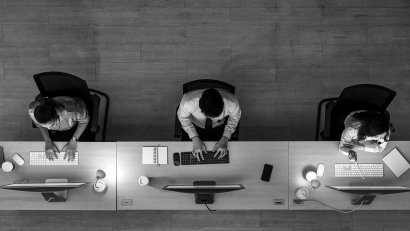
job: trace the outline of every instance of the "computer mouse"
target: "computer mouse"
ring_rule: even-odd
[[[180,164],[180,153],[174,153],[173,156],[174,164],[175,166],[179,166]]]
[[[12,158],[14,161],[15,162],[19,165],[21,166],[24,165],[25,160],[24,162],[24,160],[19,154],[15,153]]]
[[[323,176],[324,171],[325,169],[325,165],[323,163],[319,163],[317,169],[317,176],[319,177]]]

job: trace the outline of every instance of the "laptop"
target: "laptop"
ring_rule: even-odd
[[[385,163],[392,171],[397,177],[399,177],[403,174],[410,168],[410,164],[409,163],[403,156],[396,147],[394,149],[390,151],[387,155],[382,158],[384,159],[382,159]]]

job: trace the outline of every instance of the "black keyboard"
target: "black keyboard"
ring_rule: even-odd
[[[192,152],[181,152],[181,165],[193,165],[212,164],[225,164],[229,163],[229,150],[228,152],[223,158],[219,159],[218,160],[219,155],[218,153],[218,157],[214,158],[215,152],[212,152],[208,151],[207,154],[203,154],[204,159],[203,161],[201,157],[199,162],[195,156],[193,156]]]

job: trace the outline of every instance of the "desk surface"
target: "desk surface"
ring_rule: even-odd
[[[52,178],[57,179],[66,178],[71,182],[93,182],[89,184],[76,189],[69,190],[66,202],[47,203],[40,193],[5,190],[0,189],[0,209],[13,210],[40,210],[44,209],[49,210],[116,210],[116,143],[111,142],[107,143],[91,143],[79,142],[78,147],[79,154],[79,166],[33,166],[29,165],[29,151],[35,151],[44,150],[44,142],[0,142],[4,149],[6,160],[12,160],[13,153],[19,153],[26,162],[22,167],[15,164],[15,168],[11,173],[6,173],[0,170],[0,185],[6,185],[21,180],[28,180],[32,183],[43,182],[48,178]],[[108,190],[102,194],[96,193],[92,188],[95,181],[95,171],[102,168],[106,173],[104,180],[108,185]],[[60,150],[66,143],[56,143]]]
[[[215,180],[217,184],[231,183],[239,183],[245,186],[244,190],[215,194],[215,203],[209,206],[214,209],[242,209],[246,210],[265,209],[288,209],[288,142],[230,142],[228,148],[230,152],[230,164],[188,166],[173,166],[173,152],[192,151],[192,142],[117,142],[117,195],[117,210],[140,210],[151,209],[155,210],[186,209],[194,210],[198,209],[202,210],[206,209],[205,205],[196,205],[193,194],[178,193],[162,190],[162,187],[168,184],[191,184],[195,180]],[[159,145],[168,147],[168,165],[162,165],[158,167],[154,165],[142,165],[142,146],[154,146]],[[274,168],[270,182],[264,182],[260,180],[263,167],[265,163],[273,164]],[[137,181],[142,174],[150,178],[150,186],[138,186]],[[285,205],[273,205],[273,199],[285,199]],[[122,205],[123,200],[132,200],[132,205]],[[214,142],[206,142],[207,149],[213,148]]]
[[[365,178],[365,181],[360,178],[334,178],[334,163],[353,163],[348,160],[347,157],[338,152],[338,146],[339,142],[289,142],[289,191],[290,209],[306,209],[310,210],[314,209],[323,210],[328,208],[316,202],[305,202],[303,206],[293,204],[296,189],[300,187],[309,187],[308,183],[303,177],[303,170],[310,167],[316,168],[319,163],[325,164],[325,171],[323,177],[317,178],[321,183],[320,187],[311,193],[311,197],[326,203],[337,208],[344,209],[352,209],[356,207],[350,204],[351,196],[350,194],[329,189],[325,185],[360,185],[366,185],[371,183],[374,185],[395,185],[410,186],[410,171],[407,171],[398,179],[389,168],[384,164],[384,178]],[[369,205],[363,206],[361,210],[365,209],[372,210],[406,210],[410,209],[410,192],[404,193],[385,195],[377,195],[374,201]],[[396,146],[406,159],[410,161],[410,142],[400,141],[395,142],[391,141],[388,145],[383,153],[372,153],[358,152],[358,163],[383,163],[382,158]]]

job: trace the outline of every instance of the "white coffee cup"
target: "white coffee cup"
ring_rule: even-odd
[[[140,186],[145,186],[149,184],[149,178],[145,176],[141,176],[140,178],[139,176],[138,182]]]
[[[14,168],[14,164],[13,166],[12,162],[8,161],[4,161],[6,162],[3,162],[2,166],[2,170],[5,172],[11,172]]]
[[[107,189],[107,185],[103,180],[99,179],[99,181],[98,179],[94,185],[94,190],[97,192],[103,192]]]

